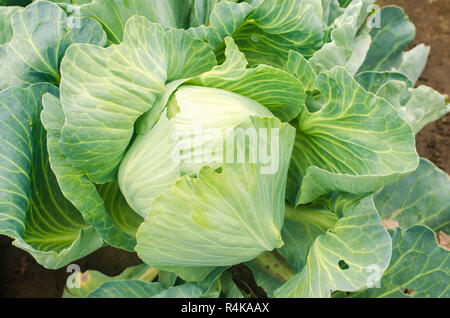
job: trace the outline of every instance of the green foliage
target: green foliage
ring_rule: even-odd
[[[243,263],[269,297],[449,297],[450,276],[447,251],[436,244],[433,231],[449,234],[450,177],[415,152],[415,136],[424,126],[450,112],[446,97],[429,87],[415,85],[426,63],[430,48],[422,44],[403,52],[415,37],[415,28],[400,7],[381,8],[379,27],[366,22],[375,0],[54,0],[0,2],[0,233],[14,238],[14,245],[28,252],[43,266],[57,270],[107,244],[137,254],[144,263],[128,269],[113,278],[93,270],[72,277],[79,285],[68,284],[64,297],[247,297],[234,280],[228,267]],[[389,220],[400,226],[388,232],[383,225]]]

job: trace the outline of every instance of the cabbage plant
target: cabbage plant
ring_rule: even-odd
[[[0,233],[14,238],[13,244],[31,254],[44,268],[60,269],[106,245],[137,253],[143,263],[111,278],[93,270],[74,277],[78,283],[65,289],[66,297],[249,297],[228,271],[234,265],[246,266],[269,297],[449,297],[450,271],[448,251],[436,244],[434,233],[450,233],[450,177],[416,152],[415,136],[424,126],[450,112],[446,97],[428,86],[415,86],[426,62],[430,48],[422,44],[405,51],[415,35],[415,28],[400,7],[390,6],[380,9],[373,0],[99,0],[14,1],[2,0],[0,5]],[[390,222],[397,226],[389,230],[384,226]]]

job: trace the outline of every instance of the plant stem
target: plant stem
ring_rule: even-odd
[[[297,208],[287,206],[286,209],[285,217],[294,221],[301,223],[308,223],[313,224],[325,231],[334,227],[338,219],[335,213],[332,212],[325,208],[310,206],[305,206]]]
[[[270,275],[276,277],[281,280],[285,282],[294,277],[296,273],[292,270],[286,261],[275,251],[270,252],[265,252],[260,255],[252,261],[264,268],[265,271]]]
[[[151,267],[145,271],[139,278],[139,280],[147,282],[150,282],[154,280],[159,273],[159,270]]]

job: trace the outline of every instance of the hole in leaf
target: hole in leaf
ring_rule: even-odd
[[[338,267],[339,265],[340,269],[345,270],[349,269],[349,265],[343,260],[340,260],[338,263]]]
[[[402,292],[403,293],[408,296],[412,296],[414,295],[414,291],[413,289],[405,288],[401,290]]]

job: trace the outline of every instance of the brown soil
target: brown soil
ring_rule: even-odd
[[[445,94],[450,94],[450,34],[450,26],[448,22],[450,10],[450,0],[379,0],[381,6],[395,4],[403,7],[417,28],[417,35],[412,46],[423,43],[431,46],[431,52],[429,61],[419,83],[430,86]],[[60,297],[63,291],[67,275],[65,269],[57,270],[48,270],[37,264],[30,255],[12,246],[9,238],[0,235],[0,297]],[[450,173],[450,114],[440,120],[427,126],[418,134],[417,143],[417,149],[421,156],[428,158],[448,173]],[[139,260],[135,254],[128,253],[109,247],[105,247],[76,262],[83,271],[89,269],[99,270],[108,275],[116,275],[129,266],[140,264]],[[263,296],[263,292],[256,286],[248,270],[241,265],[233,269],[232,273],[239,286],[252,296]]]
[[[431,46],[431,51],[427,65],[422,75],[419,80],[419,85],[426,85],[431,87],[444,94],[450,95],[450,25],[448,22],[450,11],[450,0],[380,0],[379,3],[382,6],[394,4],[404,8],[411,21],[415,24],[417,33],[415,39],[409,47],[413,47],[421,43]],[[425,127],[417,136],[417,149],[420,155],[429,159],[446,172],[450,174],[450,114],[439,120]]]
[[[70,273],[66,273],[66,267],[59,270],[49,270],[36,263],[33,257],[27,253],[11,245],[12,240],[4,236],[0,236],[0,298],[5,297],[37,297],[50,298],[61,297],[63,292],[66,280]],[[73,262],[79,265],[82,271],[90,269],[100,271],[107,275],[114,276],[120,274],[125,268],[142,263],[135,253],[128,253],[121,250],[110,247],[103,247],[83,259]]]

